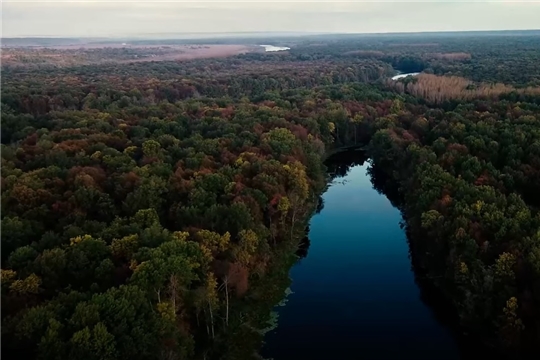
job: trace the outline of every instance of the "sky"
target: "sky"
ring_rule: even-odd
[[[137,1],[119,0],[115,1],[93,0],[82,1],[4,0],[2,4],[2,37],[44,36],[65,37],[106,37],[139,36],[153,34],[192,33],[266,32],[364,33],[442,31],[540,29],[540,1],[451,1],[427,0],[414,2],[397,0],[393,1],[357,1],[351,0],[346,2],[296,1],[275,0],[270,2],[257,0],[241,1],[216,0],[212,1]]]

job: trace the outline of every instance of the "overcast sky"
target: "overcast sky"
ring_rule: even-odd
[[[161,33],[265,31],[309,32],[387,32],[540,29],[540,1],[507,1],[503,2],[471,1],[402,1],[382,2],[350,1],[346,2],[290,1],[269,1],[252,0],[243,2],[219,1],[206,2],[201,0],[195,1],[108,1],[91,0],[83,1],[39,1],[3,0],[2,27],[4,37],[33,36],[132,36]]]

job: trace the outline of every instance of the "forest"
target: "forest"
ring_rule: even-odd
[[[250,53],[224,58],[175,61],[50,64],[46,62],[2,65],[1,102],[2,344],[5,358],[66,359],[256,359],[266,330],[272,326],[271,309],[282,299],[307,226],[327,182],[323,160],[342,146],[364,145],[376,171],[383,175],[379,190],[391,194],[402,213],[409,237],[413,263],[450,303],[462,330],[510,359],[540,353],[540,72],[540,37],[524,33],[515,35],[369,36],[318,37],[291,40],[291,51],[276,53]],[[390,81],[395,72],[422,71],[419,76]]]

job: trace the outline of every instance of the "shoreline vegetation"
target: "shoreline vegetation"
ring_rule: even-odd
[[[406,220],[415,264],[455,308],[458,328],[512,358],[538,352],[540,320],[540,196],[540,102],[539,45],[536,37],[523,35],[515,37],[462,37],[384,40],[359,38],[297,40],[287,52],[249,53],[227,58],[96,65],[82,61],[57,68],[34,60],[2,67],[2,339],[5,356],[46,359],[82,358],[87,359],[255,359],[264,337],[260,330],[272,325],[271,309],[281,301],[290,283],[288,272],[296,260],[297,245],[327,183],[323,159],[340,147],[362,147],[384,179],[377,185],[397,203]],[[396,69],[423,74],[392,81]]]

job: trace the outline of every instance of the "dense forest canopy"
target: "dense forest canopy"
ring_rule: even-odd
[[[39,60],[43,50],[17,48],[6,51],[11,60],[2,66],[2,170],[2,336],[4,356],[49,359],[81,358],[90,359],[255,358],[266,327],[271,324],[270,309],[282,299],[297,246],[326,182],[322,160],[337,147],[366,145],[374,167],[386,176],[381,188],[394,193],[408,227],[413,261],[452,304],[463,329],[512,357],[540,350],[540,194],[540,37],[527,34],[304,37],[279,40],[292,50],[273,54],[258,51],[225,58],[184,61],[125,62],[124,52],[106,50],[78,51],[75,61]],[[393,82],[388,79],[398,71],[425,73]],[[109,59],[95,64],[96,54]]]

